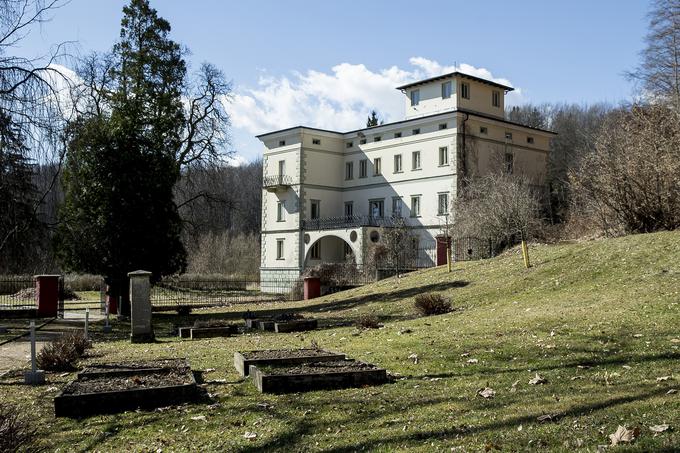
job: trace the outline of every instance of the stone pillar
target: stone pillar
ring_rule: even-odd
[[[37,314],[38,317],[57,317],[58,312],[59,294],[59,281],[60,275],[35,275],[34,277],[36,282],[36,292]]]
[[[320,283],[320,278],[316,277],[304,277],[304,300],[312,299],[319,297],[321,292]]]
[[[128,275],[130,281],[131,335],[131,342],[135,343],[154,342],[154,334],[152,324],[152,312],[150,298],[150,280],[151,272],[139,270],[139,271],[130,272]]]

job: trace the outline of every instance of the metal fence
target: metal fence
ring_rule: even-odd
[[[452,238],[451,250],[453,261],[467,261],[491,258],[498,255],[500,245],[489,239],[483,239],[472,237],[464,237],[462,238]]]
[[[296,300],[301,298],[302,285],[299,279],[284,278],[272,279],[262,281],[256,277],[211,280],[195,279],[187,279],[180,277],[172,279],[165,279],[154,284],[151,289],[151,303],[155,311],[172,310],[184,307],[199,308],[203,307],[226,306],[237,304],[271,302],[290,300]]]
[[[3,276],[0,279],[0,309],[4,310],[19,309],[31,309],[36,308],[36,300],[35,283],[34,278],[22,276],[13,277]]]

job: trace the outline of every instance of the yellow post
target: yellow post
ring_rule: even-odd
[[[522,240],[521,245],[522,252],[525,266],[526,268],[530,268],[531,267],[529,258],[528,249],[527,245],[525,240]]]

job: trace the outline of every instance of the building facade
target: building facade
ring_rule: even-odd
[[[379,242],[382,233],[396,217],[403,218],[417,240],[417,249],[434,251],[418,259],[432,265],[446,263],[446,248],[437,247],[451,218],[450,205],[459,192],[463,178],[499,170],[525,175],[539,189],[545,186],[549,145],[552,132],[524,126],[504,120],[504,97],[513,88],[458,72],[456,72],[397,87],[404,94],[405,120],[347,132],[332,131],[299,126],[257,136],[264,143],[261,249],[261,281],[266,281],[297,277],[306,268],[327,262],[342,262],[351,256],[359,266],[365,262],[371,244]]]

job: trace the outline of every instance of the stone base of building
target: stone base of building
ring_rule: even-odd
[[[260,291],[264,293],[287,293],[293,290],[302,272],[299,268],[260,268]]]

